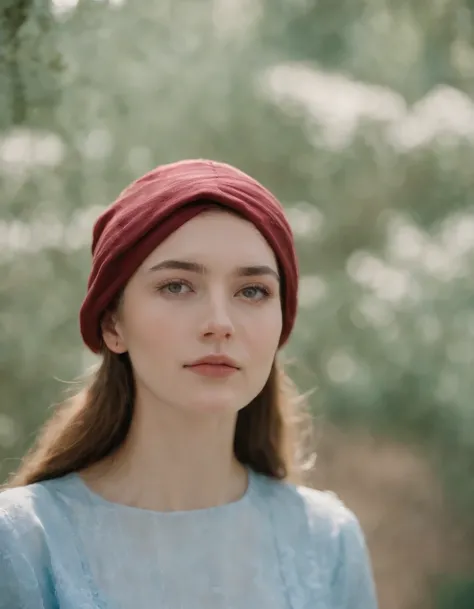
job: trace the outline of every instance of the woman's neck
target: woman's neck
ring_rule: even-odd
[[[248,471],[235,458],[233,449],[236,413],[188,414],[164,407],[149,409],[137,404],[131,428],[124,444],[114,455],[81,472],[81,477],[89,487],[109,501],[156,511],[183,511],[208,508],[236,501],[245,493],[248,483]]]

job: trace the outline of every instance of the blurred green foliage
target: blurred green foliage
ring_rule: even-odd
[[[441,584],[440,584],[437,596],[436,609],[471,609],[473,605],[474,593],[474,580],[471,578],[450,578]]]
[[[271,188],[285,204],[296,233],[302,269],[301,314],[287,355],[296,359],[295,375],[302,389],[316,388],[313,399],[314,410],[344,425],[364,425],[379,432],[425,444],[438,467],[452,501],[468,515],[474,507],[474,374],[474,289],[471,277],[474,259],[474,103],[474,0],[439,0],[420,4],[403,0],[260,0],[222,0],[46,1],[8,1],[0,9],[0,396],[0,479],[13,469],[64,388],[92,361],[81,345],[76,321],[89,269],[89,234],[94,217],[130,181],[155,165],[186,157],[210,157],[236,164]]]

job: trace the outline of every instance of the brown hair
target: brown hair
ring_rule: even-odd
[[[64,402],[53,416],[43,427],[33,448],[25,457],[18,471],[12,475],[6,486],[12,488],[55,478],[84,469],[110,456],[120,448],[127,436],[133,416],[135,392],[132,368],[127,354],[117,355],[105,348],[99,368],[90,376],[86,385],[80,392]],[[275,479],[287,479],[300,483],[302,470],[300,461],[302,438],[298,427],[305,421],[299,416],[301,401],[292,383],[275,360],[268,379],[264,387],[251,403],[239,411],[234,438],[234,452],[237,459],[257,472]],[[311,427],[305,424],[306,431]]]

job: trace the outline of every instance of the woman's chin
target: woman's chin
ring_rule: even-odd
[[[235,395],[223,395],[218,396],[214,395],[204,395],[197,399],[195,395],[187,404],[185,407],[186,411],[197,414],[213,414],[222,413],[235,414],[247,404],[244,402]]]

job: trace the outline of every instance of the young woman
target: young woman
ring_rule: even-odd
[[[287,381],[277,364],[277,354],[291,333],[296,316],[298,271],[292,234],[280,203],[263,186],[236,168],[201,159],[158,167],[129,186],[95,223],[92,244],[93,261],[86,296],[79,315],[83,342],[102,359],[85,390],[65,404],[46,425],[37,443],[0,496],[0,607],[4,609],[375,609],[376,603],[368,552],[357,519],[335,496],[295,484],[297,447]]]

